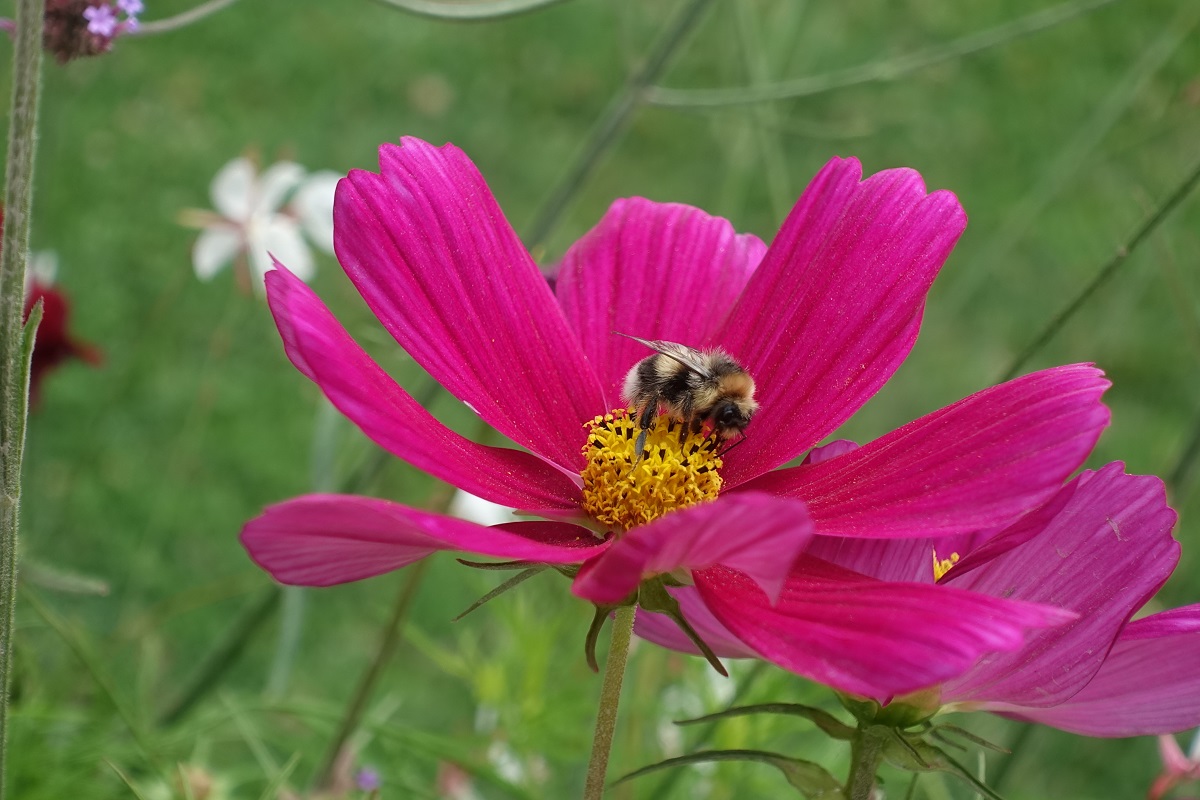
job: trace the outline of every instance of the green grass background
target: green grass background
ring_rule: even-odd
[[[240,525],[265,505],[349,474],[371,451],[353,427],[324,413],[318,391],[287,363],[262,300],[239,294],[229,272],[203,284],[190,271],[192,232],[175,222],[181,208],[209,208],[208,183],[223,163],[246,150],[294,158],[311,169],[374,168],[376,146],[405,134],[458,144],[477,162],[511,221],[522,232],[681,3],[576,0],[527,16],[484,24],[454,24],[407,15],[370,1],[249,0],[174,34],[119,40],[109,56],[45,68],[32,247],[58,251],[60,282],[75,298],[74,329],[107,353],[102,369],[71,366],[53,377],[29,428],[21,551],[27,564],[99,577],[111,587],[106,596],[61,592],[27,582],[19,607],[9,785],[13,798],[133,798],[117,769],[145,794],[184,762],[209,769],[233,797],[273,796],[284,772],[293,789],[306,787],[406,574],[304,594],[303,634],[284,683],[264,692],[276,654],[280,616],[272,615],[222,681],[185,719],[164,728],[155,719],[240,612],[271,585],[235,541]],[[634,195],[698,205],[768,239],[810,176],[832,155],[857,155],[868,172],[904,164],[959,195],[972,222],[931,294],[921,339],[904,368],[844,432],[862,441],[995,382],[1018,351],[1091,278],[1200,157],[1200,9],[1194,0],[1122,0],[1036,34],[900,75],[772,103],[685,110],[644,105],[574,198],[540,257],[549,262],[596,221],[613,198]],[[456,624],[448,620],[498,581],[437,556],[391,666],[372,700],[359,760],[382,770],[386,797],[434,797],[439,763],[463,764],[482,798],[565,798],[579,795],[600,681],[583,664],[582,639],[591,613],[558,578],[543,575]],[[1089,464],[1124,459],[1131,471],[1180,476],[1171,487],[1185,558],[1158,601],[1168,606],[1200,601],[1196,471],[1179,467],[1200,415],[1200,201],[1189,199],[1026,367],[1095,360],[1112,377],[1113,422]],[[660,80],[664,87],[712,88],[827,74],[866,63],[888,64],[1051,6],[1046,0],[804,3],[792,0],[713,3]],[[1039,728],[1013,757],[1001,791],[1007,798],[1139,798],[1158,768],[1153,740],[1094,741]],[[721,709],[728,689],[709,679],[703,664],[642,645],[632,658],[611,775],[678,753],[662,735],[667,720]],[[611,790],[612,797],[786,797],[783,778],[759,764],[685,770],[667,795],[655,775]],[[315,287],[361,341],[416,392],[425,381],[375,322],[331,258],[323,257]],[[845,754],[791,720],[726,721],[712,745],[769,748],[844,770]],[[393,459],[367,492],[421,505],[439,490],[433,481]],[[827,693],[774,670],[755,682],[749,698],[831,703]],[[983,716],[959,720],[999,742],[1013,741],[1021,726]],[[971,797],[951,779],[923,778],[915,797]],[[504,779],[487,753],[503,746],[524,766],[525,779]],[[469,431],[471,424],[444,394],[434,412]],[[186,3],[148,0],[147,20],[171,15]],[[320,429],[335,453],[314,463],[312,442]],[[902,796],[908,778],[884,771],[890,796]],[[673,747],[694,746],[690,728]]]

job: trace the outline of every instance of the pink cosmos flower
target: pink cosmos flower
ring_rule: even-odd
[[[1175,732],[1200,724],[1200,604],[1128,621],[1163,584],[1178,563],[1180,548],[1170,533],[1177,516],[1167,505],[1162,481],[1153,477],[1125,475],[1119,462],[1095,471],[1086,471],[1058,491],[1049,502],[1001,530],[966,536],[882,541],[833,537],[815,539],[805,557],[883,581],[950,588],[1069,609],[1079,616],[1072,622],[1032,633],[1016,651],[988,654],[963,674],[894,701],[906,719],[918,719],[939,711],[987,710],[1092,736],[1116,737]],[[716,651],[725,656],[752,655],[743,642],[751,641],[780,614],[789,614],[791,587],[813,580],[803,559],[788,583],[778,609],[763,607],[756,614],[724,604],[704,603],[703,587],[673,589],[689,618]],[[696,652],[668,621],[658,615],[639,614],[637,630],[640,635],[675,649]],[[799,646],[785,666],[801,672],[805,650]],[[944,632],[936,623],[925,635],[942,638]],[[796,630],[795,636],[802,645],[805,631]]]
[[[1004,528],[1051,497],[1088,454],[1109,416],[1099,399],[1108,383],[1087,364],[1045,370],[978,393],[850,452],[781,470],[830,434],[884,384],[914,345],[928,288],[965,226],[965,215],[952,193],[927,193],[918,173],[900,168],[863,179],[858,161],[834,158],[813,179],[770,246],[697,209],[636,198],[617,201],[597,227],[567,251],[553,292],[505,219],[479,172],[460,150],[409,139],[380,149],[381,172],[354,171],[338,185],[334,211],[335,251],[346,272],[386,329],[433,377],[518,447],[487,447],[457,436],[426,412],[357,345],[310,289],[281,265],[266,276],[268,299],[291,361],[376,443],[431,474],[481,498],[545,518],[486,527],[375,498],[312,494],[274,505],[244,527],[241,538],[252,558],[282,583],[323,586],[379,575],[443,549],[578,568],[572,592],[603,607],[634,601],[673,585],[700,605],[682,613],[703,638],[712,615],[771,614],[772,622],[738,637],[739,647],[844,690],[874,696],[918,689],[959,675],[986,653],[1016,651],[1028,631],[1066,622],[1072,612],[955,587],[880,580],[804,554],[817,536],[863,538],[869,547],[911,537],[951,537]],[[635,427],[622,408],[618,390],[625,373],[648,352],[613,331],[729,351],[756,379],[760,406],[745,441],[721,455],[700,435],[679,438],[664,416],[655,423],[644,459],[631,453]]]

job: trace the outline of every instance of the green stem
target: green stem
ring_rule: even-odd
[[[264,622],[271,617],[278,605],[282,594],[281,587],[273,584],[241,611],[231,626],[216,642],[214,646],[200,662],[194,673],[183,682],[183,688],[159,716],[157,724],[161,726],[170,726],[182,719],[209,691],[220,683],[226,672],[239,658]]]
[[[1109,280],[1134,252],[1169,216],[1190,194],[1200,182],[1200,160],[1198,160],[1172,192],[1115,253],[1109,261],[1058,314],[1053,317],[1018,356],[1014,359],[1001,379],[1008,380],[1016,376],[1020,370],[1066,323],[1086,302],[1095,292]]]
[[[738,683],[735,693],[728,703],[729,708],[737,707],[748,694],[758,680],[767,671],[768,661],[757,661],[750,672]],[[669,772],[649,796],[654,797],[668,797],[676,782],[684,776],[685,770],[676,769]],[[700,734],[693,740],[690,746],[691,752],[701,751],[707,747],[719,724],[720,720],[713,720],[707,724]]]
[[[381,637],[376,655],[363,675],[345,712],[336,734],[327,750],[314,785],[320,789],[327,788],[341,753],[348,739],[357,729],[374,688],[390,660],[400,637],[400,632],[431,559],[425,558],[409,568],[407,579],[397,596],[393,611]]]
[[[646,60],[644,66],[628,79],[622,90],[611,102],[592,130],[588,140],[568,171],[542,205],[529,229],[525,243],[531,251],[541,246],[602,156],[625,128],[633,112],[640,106],[642,93],[660,76],[676,50],[692,29],[711,0],[691,0],[671,23]]]
[[[626,666],[635,613],[634,606],[625,606],[616,611],[612,627],[611,645],[606,659],[604,675],[584,793],[585,800],[599,800],[603,794],[608,763],[616,722],[621,689]]]
[[[851,742],[852,759],[845,789],[845,794],[848,800],[871,800],[876,783],[876,775],[883,758],[884,739],[874,733],[871,727],[864,728],[860,726]]]
[[[210,0],[189,10],[168,18],[141,23],[131,34],[140,36],[161,34],[184,28],[233,4],[237,0]]]
[[[415,15],[456,22],[489,21],[537,11],[557,4],[565,0],[485,0],[481,2],[463,2],[440,0],[376,0],[384,4]]]
[[[5,186],[5,220],[0,259],[0,439],[0,469],[3,485],[0,500],[0,799],[3,795],[8,721],[8,691],[10,686],[16,592],[21,475],[28,401],[28,359],[23,328],[24,285],[28,248],[44,19],[44,0],[17,0],[15,18],[13,82]]]
[[[1060,24],[1108,5],[1117,0],[1071,0],[1060,5],[1051,7],[984,31],[970,34],[959,39],[910,54],[864,64],[824,74],[796,78],[773,83],[711,89],[676,89],[649,85],[644,92],[644,101],[651,105],[679,108],[713,108],[802,98],[860,84],[895,80],[912,72],[950,60],[977,53]]]

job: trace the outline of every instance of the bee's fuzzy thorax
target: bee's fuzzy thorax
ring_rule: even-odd
[[[730,354],[719,348],[700,351],[674,342],[642,340],[631,337],[657,351],[634,365],[627,374],[623,385],[622,399],[632,407],[643,430],[660,411],[688,427],[698,429],[708,424],[717,438],[728,439],[743,433],[759,404],[753,399],[755,384],[750,375]]]

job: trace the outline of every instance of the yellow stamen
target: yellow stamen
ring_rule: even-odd
[[[634,448],[641,429],[624,408],[588,422],[589,434],[583,453],[588,463],[583,471],[583,509],[594,519],[616,531],[623,531],[647,523],[672,511],[715,499],[723,483],[718,471],[722,465],[715,439],[690,432],[680,441],[681,424],[665,416],[659,416],[648,430],[643,454],[640,460]]]
[[[935,548],[933,551],[933,570],[935,581],[940,580],[951,568],[957,564],[960,559],[958,552],[952,552],[949,558],[939,560]]]

